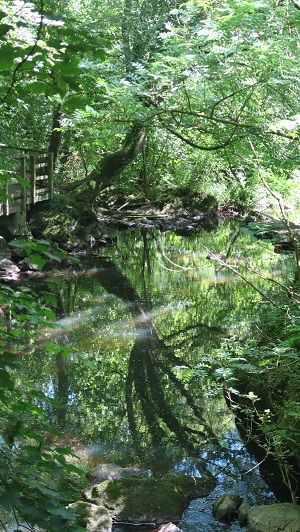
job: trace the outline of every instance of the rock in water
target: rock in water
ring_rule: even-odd
[[[157,531],[158,532],[183,532],[182,529],[179,528],[174,524],[170,522],[170,523],[165,524],[160,526]]]
[[[252,508],[248,511],[248,526],[247,528],[248,532],[264,532],[268,531],[273,532],[300,532],[300,507],[289,503],[279,503],[263,506],[259,506]]]
[[[217,519],[221,519],[228,518],[236,514],[242,502],[242,498],[238,495],[233,495],[227,494],[218,498],[213,504],[213,514]]]
[[[86,494],[87,502],[110,509],[114,522],[133,524],[153,523],[159,525],[171,522],[178,522],[181,518],[183,512],[188,504],[188,499],[174,486],[165,480],[152,478],[147,480],[136,478],[124,478],[111,481],[106,481],[99,484],[95,484]]]
[[[81,501],[77,501],[77,502],[70,504],[69,507],[76,511],[78,516],[77,520],[79,525],[83,527],[89,532],[111,532],[112,528],[112,519],[109,510],[104,507],[100,507],[92,504],[88,502]]]
[[[242,523],[245,523],[247,520],[247,516],[250,509],[250,504],[246,502],[243,502],[238,509],[238,521]]]
[[[19,278],[20,268],[14,264],[11,260],[7,259],[3,259],[1,260],[0,261],[0,277],[1,279],[10,280],[16,280]]]

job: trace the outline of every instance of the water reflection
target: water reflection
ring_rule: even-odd
[[[276,502],[276,498],[264,481],[261,476],[256,462],[248,453],[240,439],[236,430],[232,428],[232,431],[226,435],[224,441],[227,445],[217,449],[210,446],[201,456],[207,460],[209,469],[218,479],[218,485],[208,497],[192,501],[183,516],[181,524],[183,530],[187,532],[198,532],[202,530],[209,532],[223,531],[240,532],[245,530],[238,521],[231,522],[222,522],[215,519],[212,514],[212,504],[218,497],[226,493],[237,493],[247,502],[252,506],[263,504],[270,504]],[[197,476],[197,470],[194,475]]]
[[[51,422],[70,435],[78,437],[83,449],[93,449],[93,461],[112,462],[127,466],[137,464],[156,473],[196,465],[200,475],[206,470],[242,489],[237,483],[245,469],[241,464],[246,455],[228,439],[235,426],[222,396],[224,374],[217,375],[214,369],[214,357],[219,357],[224,338],[249,336],[257,321],[261,322],[264,317],[259,305],[260,295],[238,276],[222,267],[218,262],[207,259],[207,250],[222,255],[262,290],[273,291],[266,281],[255,276],[254,270],[259,270],[269,277],[276,271],[278,281],[288,275],[283,257],[274,254],[271,246],[262,242],[254,243],[248,235],[238,230],[236,225],[228,222],[213,232],[184,237],[171,233],[162,234],[156,231],[124,232],[119,234],[116,248],[106,250],[107,258],[91,256],[81,272],[64,279],[60,275],[49,280],[58,297],[59,305],[58,319],[59,331],[46,331],[45,338],[56,338],[56,348],[53,353],[43,345],[31,349],[23,364],[27,367],[27,376],[59,401],[60,409],[47,411]],[[190,513],[184,517],[184,531],[200,530],[191,525]],[[253,469],[248,486],[255,484],[258,473]],[[230,457],[237,449],[242,458],[230,462]],[[73,355],[65,359],[64,349],[68,345]],[[226,464],[223,475],[218,469]],[[253,269],[247,272],[250,259]],[[189,511],[193,513],[196,501]]]

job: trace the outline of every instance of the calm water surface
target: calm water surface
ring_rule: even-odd
[[[184,514],[181,525],[184,532],[226,530],[241,530],[239,523],[226,524],[215,521],[211,513],[212,502],[223,492],[237,492],[253,505],[275,501],[272,489],[265,484],[254,458],[248,454],[235,428],[233,416],[226,407],[222,391],[225,384],[230,385],[230,365],[228,361],[236,340],[249,339],[256,329],[262,327],[268,306],[259,304],[261,296],[240,277],[246,277],[271,299],[277,288],[258,276],[257,270],[266,277],[282,281],[292,277],[289,257],[274,254],[272,245],[254,240],[234,221],[223,221],[212,231],[184,237],[171,232],[163,233],[153,230],[127,231],[118,233],[116,246],[91,253],[84,261],[80,271],[72,273],[53,272],[47,281],[56,292],[60,305],[57,330],[44,330],[39,346],[29,349],[23,365],[28,378],[33,380],[50,396],[59,400],[60,410],[46,412],[50,421],[72,439],[79,452],[92,463],[113,462],[123,466],[137,465],[157,474],[175,470],[201,477],[206,468],[218,478],[218,485],[210,497],[194,500]],[[222,267],[219,262],[207,258],[211,253],[225,255],[231,268]],[[47,350],[47,342],[50,338],[56,341],[56,353]],[[65,345],[72,350],[72,357],[63,357]]]

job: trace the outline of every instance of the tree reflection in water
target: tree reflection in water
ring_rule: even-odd
[[[155,462],[160,451],[162,455],[157,462],[157,468],[161,468],[161,461],[168,462],[167,453],[198,457],[207,440],[211,441],[223,436],[232,419],[223,401],[215,393],[216,387],[203,365],[212,352],[220,347],[221,338],[228,333],[235,333],[237,326],[246,328],[257,311],[255,304],[257,298],[250,289],[220,270],[219,265],[205,260],[208,253],[198,246],[198,240],[217,253],[226,251],[230,245],[231,256],[246,257],[250,246],[252,263],[267,263],[261,249],[257,250],[245,235],[237,235],[236,228],[228,225],[218,232],[186,239],[172,235],[161,235],[149,233],[121,233],[118,249],[110,252],[113,258],[90,257],[86,271],[72,276],[59,278],[58,287],[61,310],[71,314],[70,319],[64,317],[60,321],[69,325],[71,329],[57,335],[56,368],[51,372],[49,353],[37,355],[33,352],[27,359],[29,374],[59,400],[61,406],[57,414],[49,412],[54,424],[80,438],[86,444],[97,443],[101,460],[112,456],[121,462],[133,460],[145,461],[147,455]],[[175,263],[181,261],[183,269],[175,274],[162,266],[163,261],[162,246]],[[72,346],[74,354],[66,360],[59,349],[64,349],[64,343]],[[195,268],[202,261],[205,267],[197,272]],[[247,317],[242,321],[237,317],[243,313]],[[217,383],[217,387],[220,391],[223,384]]]

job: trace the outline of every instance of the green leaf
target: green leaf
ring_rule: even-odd
[[[3,388],[9,390],[13,390],[14,388],[14,384],[9,374],[6,370],[2,369],[0,369],[0,382],[1,388]]]
[[[30,256],[30,260],[32,265],[34,265],[38,266],[38,268],[42,269],[44,265],[45,265],[47,261],[41,255],[33,254],[31,255]]]
[[[58,63],[57,62],[56,69],[59,71],[64,74],[67,74],[74,75],[74,71],[75,73],[79,64],[79,59],[75,59],[71,60],[66,60],[62,62]]]
[[[53,260],[58,261],[56,262],[61,262],[61,260],[59,256],[55,254],[53,254],[49,252],[44,252],[44,255]]]
[[[93,361],[86,359],[84,361],[85,366],[90,368],[91,369],[96,370],[98,369],[98,365]]]
[[[9,68],[11,68],[14,62],[14,60],[17,55],[17,51],[11,44],[5,43],[7,44],[2,45],[0,49],[0,69],[3,70]]]
[[[77,109],[85,109],[87,103],[86,98],[80,96],[74,95],[67,99],[64,103],[64,108],[69,111],[72,112],[76,110]]]
[[[17,179],[18,183],[24,187],[30,187],[30,185],[28,181],[22,177],[20,176],[18,176]]]
[[[0,37],[1,37],[7,33],[12,29],[13,29],[13,26],[12,26],[8,24],[0,24]]]
[[[4,494],[0,496],[0,506],[7,510],[11,510],[16,504],[20,498],[20,494],[16,492],[16,491],[12,489],[8,489]]]

